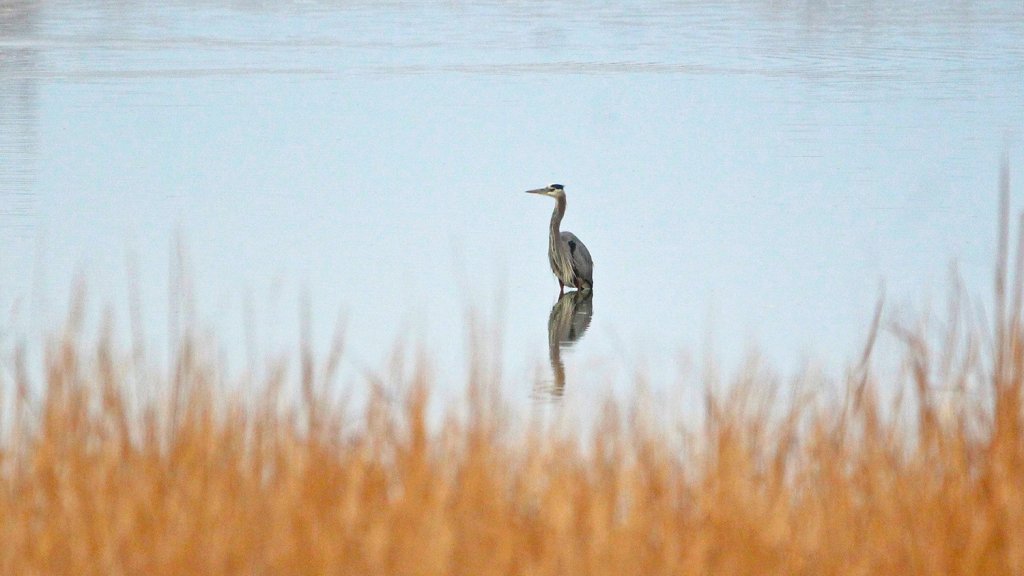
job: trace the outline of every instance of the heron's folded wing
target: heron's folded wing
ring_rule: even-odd
[[[589,251],[582,241],[571,232],[561,232],[561,239],[569,245],[570,259],[574,273],[578,277],[593,285],[593,262]]]

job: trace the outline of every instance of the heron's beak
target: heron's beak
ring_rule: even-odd
[[[539,194],[547,194],[548,190],[548,188],[544,188],[529,190],[527,190],[526,193]]]

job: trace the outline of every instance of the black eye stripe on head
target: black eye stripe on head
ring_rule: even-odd
[[[563,190],[564,188],[564,186],[560,184],[552,184],[551,183],[550,188],[559,190]]]

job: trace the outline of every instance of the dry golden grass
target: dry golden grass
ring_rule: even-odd
[[[82,350],[71,336],[50,349],[42,398],[31,402],[24,377],[4,385],[20,387],[19,400],[7,409],[0,456],[0,573],[16,574],[820,574],[1024,574],[1024,441],[1021,416],[1024,351],[1020,324],[1007,326],[1006,350],[989,381],[993,403],[987,407],[963,403],[944,414],[934,409],[925,392],[931,385],[924,343],[908,337],[908,362],[920,392],[912,411],[880,408],[872,378],[851,370],[848,406],[798,401],[781,412],[762,400],[755,377],[720,396],[711,395],[701,428],[680,434],[611,407],[589,440],[503,423],[486,387],[474,387],[470,415],[430,427],[426,417],[426,382],[414,376],[402,407],[373,400],[359,424],[346,433],[343,411],[316,409],[322,388],[315,370],[306,370],[307,398],[296,411],[279,408],[280,382],[261,383],[265,396],[256,401],[219,393],[218,371],[185,349],[167,399],[133,403],[129,373],[104,341]]]
[[[936,346],[920,331],[895,331],[904,341],[908,386],[899,406],[886,399],[869,368],[870,349],[849,373],[844,402],[796,399],[783,407],[767,401],[755,372],[723,394],[708,393],[706,413],[700,425],[670,429],[642,418],[642,411],[610,407],[589,437],[504,422],[490,382],[470,382],[468,412],[431,427],[426,416],[428,381],[417,373],[396,385],[408,391],[400,405],[373,399],[356,423],[323,400],[337,354],[317,364],[307,352],[299,359],[301,398],[293,409],[283,408],[281,373],[241,387],[262,391],[256,400],[227,392],[217,364],[208,362],[187,338],[168,381],[144,377],[137,358],[122,358],[107,338],[90,345],[73,327],[48,349],[43,383],[32,385],[22,356],[16,356],[2,382],[6,399],[0,444],[0,574],[382,574],[393,575],[854,574],[870,576],[918,574],[1024,574],[1024,323],[1021,319],[1021,267],[1008,282],[1006,223],[1001,234],[995,327],[986,341],[953,311],[946,343]],[[965,400],[941,411],[930,397],[936,387],[960,389]]]
[[[370,403],[362,424],[345,433],[343,411],[319,409],[317,376],[307,370],[307,399],[297,411],[278,408],[278,382],[261,383],[267,395],[257,402],[219,393],[218,372],[187,349],[180,356],[171,399],[132,403],[130,378],[108,342],[82,349],[77,338],[65,338],[49,352],[42,398],[31,402],[25,376],[3,383],[20,389],[14,406],[7,406],[0,455],[0,571],[5,574],[722,574],[1024,574],[1024,441],[1021,416],[1024,352],[1020,323],[1007,325],[990,383],[990,406],[961,403],[943,415],[929,401],[928,350],[920,339],[907,338],[908,360],[918,392],[913,411],[880,408],[874,382],[865,372],[851,371],[848,406],[795,402],[779,417],[759,398],[754,378],[723,396],[709,395],[705,421],[699,429],[677,434],[611,408],[589,441],[503,424],[485,387],[477,387],[469,416],[431,428],[426,421],[426,382],[415,377],[402,409],[378,400]]]

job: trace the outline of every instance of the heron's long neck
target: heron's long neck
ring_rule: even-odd
[[[550,225],[550,237],[549,239],[552,246],[555,246],[560,239],[560,223],[564,215],[566,208],[566,200],[563,196],[562,198],[556,198],[556,206],[552,214]]]

